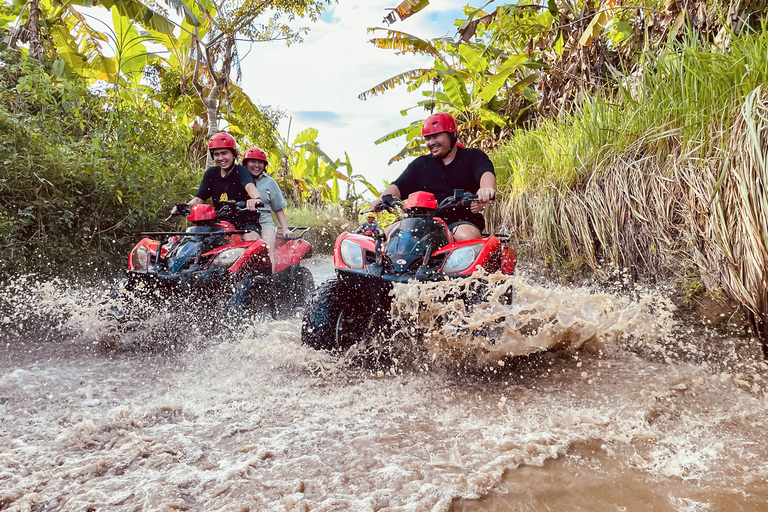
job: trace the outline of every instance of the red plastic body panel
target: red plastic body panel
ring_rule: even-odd
[[[449,253],[458,248],[477,244],[481,242],[485,244],[475,261],[465,270],[456,275],[470,275],[480,266],[487,268],[491,258],[501,249],[501,243],[495,236],[491,236],[483,239],[476,239],[457,242],[448,245],[433,253],[435,255]],[[494,269],[488,268],[489,271],[495,271]]]
[[[131,270],[135,269],[132,259],[132,257],[137,248],[142,246],[147,247],[149,251],[152,255],[156,254],[159,241],[155,240],[145,237],[138,242],[132,249],[129,253],[128,262],[128,269]],[[174,244],[165,244],[162,249],[161,256],[163,259],[166,255],[168,250]],[[177,241],[179,237],[175,237]]]
[[[418,191],[410,194],[406,202],[403,206],[403,210],[407,210],[413,208],[437,209],[438,204],[435,198],[434,194],[422,191]]]
[[[502,253],[501,272],[505,274],[513,274],[515,269],[516,263],[516,251],[509,247],[502,247]]]
[[[275,273],[279,272],[292,265],[297,264],[303,259],[311,256],[312,247],[310,243],[302,239],[291,239],[277,238],[275,250]]]
[[[190,213],[187,218],[188,221],[193,222],[197,222],[216,219],[216,212],[214,207],[208,204],[197,204],[191,207]]]

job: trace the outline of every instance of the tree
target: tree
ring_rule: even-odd
[[[194,26],[192,33],[182,25],[182,29],[191,35],[191,60],[193,64],[191,75],[182,75],[182,81],[189,79],[206,108],[206,119],[208,126],[207,138],[218,131],[219,106],[224,98],[230,104],[230,86],[233,67],[239,68],[237,41],[260,42],[282,40],[289,44],[301,41],[308,28],[293,29],[288,23],[297,17],[301,17],[316,21],[331,0],[245,0],[241,2],[228,3],[222,0],[219,4],[213,1],[183,4]],[[262,22],[266,16],[267,22]],[[195,19],[200,23],[194,24]]]

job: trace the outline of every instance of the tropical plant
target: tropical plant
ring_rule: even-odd
[[[321,149],[317,141],[318,131],[312,127],[299,133],[292,142],[288,142],[290,135],[290,121],[287,138],[279,137],[278,143],[270,152],[270,162],[277,162],[276,179],[287,192],[296,205],[311,204],[318,206],[329,204],[342,204],[351,214],[361,196],[355,192],[355,183],[361,183],[376,197],[379,192],[362,175],[353,173],[351,162],[345,152],[345,162],[332,159]],[[346,198],[344,200],[340,190],[340,182],[347,182]],[[342,167],[347,172],[341,172]]]
[[[637,88],[636,79],[644,67],[652,64],[666,42],[679,41],[681,28],[688,18],[697,37],[722,43],[731,31],[741,30],[753,11],[759,9],[758,1],[744,4],[739,15],[721,26],[716,20],[725,15],[720,4],[709,5],[701,2],[642,4],[633,0],[618,6],[611,0],[596,2],[581,0],[549,0],[546,5],[524,0],[517,3],[500,5],[491,11],[467,6],[464,11],[466,19],[456,20],[456,37],[427,40],[393,30],[371,40],[374,45],[399,52],[432,56],[435,60],[433,67],[413,69],[394,76],[359,95],[364,99],[404,83],[411,91],[431,85],[431,90],[422,90],[427,99],[417,104],[428,111],[441,110],[451,113],[459,122],[462,135],[468,144],[490,150],[509,137],[516,128],[533,128],[539,120],[560,116],[573,111],[587,92],[598,92],[607,98]],[[405,135],[408,143],[393,160],[424,151],[417,137],[417,122],[379,138],[378,143]],[[711,9],[710,16],[691,17],[691,13]]]

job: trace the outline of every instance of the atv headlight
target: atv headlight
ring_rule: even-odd
[[[133,270],[142,271],[147,271],[147,260],[149,251],[147,247],[142,244],[134,249],[131,255],[131,262]]]
[[[244,253],[246,249],[245,247],[240,247],[227,250],[220,253],[216,256],[211,265],[211,268],[228,268],[238,260]]]
[[[349,268],[358,269],[362,269],[364,265],[363,249],[360,245],[346,239],[341,242],[340,252],[342,260]]]
[[[443,266],[443,273],[453,273],[460,272],[467,269],[476,259],[485,244],[480,243],[458,248],[450,253]]]

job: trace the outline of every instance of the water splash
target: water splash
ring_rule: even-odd
[[[449,366],[490,367],[504,364],[505,359],[553,349],[583,349],[596,353],[616,348],[621,340],[629,340],[633,343],[660,348],[670,341],[676,325],[673,315],[675,307],[669,300],[658,294],[638,295],[635,299],[607,294],[593,293],[585,289],[534,285],[523,277],[479,272],[470,278],[438,282],[397,284],[393,291],[392,322],[397,328],[394,338],[405,344],[417,341],[426,349],[430,360]]]

